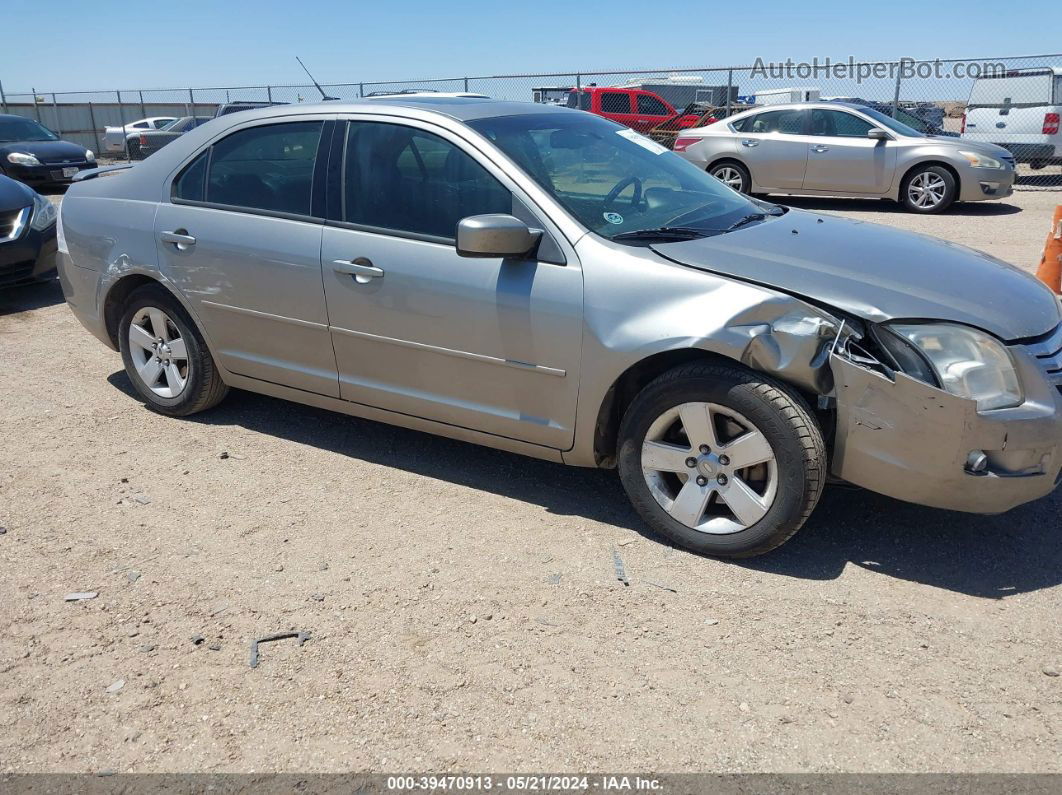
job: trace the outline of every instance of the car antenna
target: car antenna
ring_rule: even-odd
[[[322,101],[332,101],[339,100],[340,98],[327,95],[319,84],[298,56],[295,56],[300,65],[313,82],[318,91],[321,93]]]

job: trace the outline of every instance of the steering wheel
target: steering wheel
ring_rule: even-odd
[[[643,189],[643,182],[641,178],[632,175],[622,179],[609,191],[604,200],[603,207],[607,209],[612,206],[622,191],[633,184],[636,187],[630,201],[630,206],[632,210],[637,210],[641,204]]]

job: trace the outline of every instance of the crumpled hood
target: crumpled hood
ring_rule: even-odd
[[[675,262],[777,289],[835,307],[874,323],[897,319],[950,321],[978,327],[1007,341],[1040,335],[1054,329],[1061,320],[1059,300],[1036,278],[994,257],[948,241],[861,221],[792,210],[781,216],[719,236],[650,246],[655,252]]]

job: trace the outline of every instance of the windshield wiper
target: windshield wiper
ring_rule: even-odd
[[[746,224],[756,221],[760,221],[765,220],[768,216],[764,213],[753,213],[745,216],[739,219],[726,228],[723,232],[730,232],[735,230]]]
[[[688,227],[674,227],[665,226],[656,228],[644,229],[621,233],[612,237],[612,240],[620,241],[625,240],[657,240],[661,239],[680,240],[685,240],[717,234],[719,230],[707,230]]]

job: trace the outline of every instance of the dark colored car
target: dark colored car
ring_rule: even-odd
[[[946,131],[936,119],[929,115],[927,110],[921,110],[916,107],[909,110],[901,107],[897,107],[894,114],[892,103],[878,102],[855,98],[836,98],[826,101],[832,101],[847,104],[865,106],[892,118],[925,135],[948,137],[959,137],[958,133]]]
[[[0,115],[0,173],[28,184],[57,183],[69,183],[80,170],[96,168],[95,153],[81,146],[61,139],[56,134],[33,119],[15,115]]]
[[[41,280],[54,276],[56,267],[56,207],[46,198],[41,196],[27,186],[7,177],[0,176],[0,287]]]
[[[289,104],[285,102],[272,102],[244,101],[233,101],[219,106],[215,114],[215,118],[221,117],[232,113],[266,107]]]
[[[157,130],[145,130],[136,135],[128,135],[127,144],[130,159],[141,160],[170,143],[181,135],[208,121],[214,117],[202,116],[187,116],[175,120],[161,129]]]

